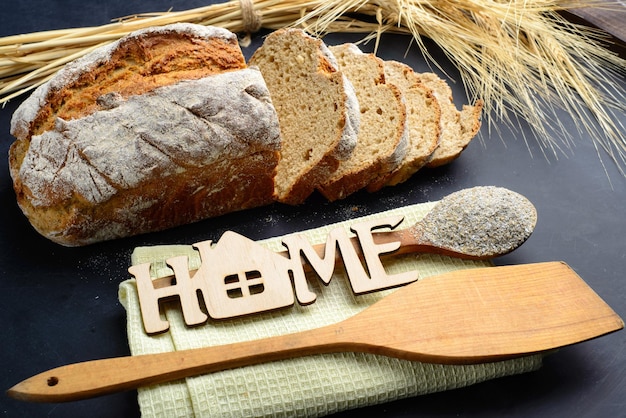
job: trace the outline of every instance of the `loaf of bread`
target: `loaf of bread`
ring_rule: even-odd
[[[276,196],[279,201],[290,204],[300,204],[320,185],[327,181],[342,161],[350,157],[356,145],[360,121],[359,106],[353,86],[338,68],[337,60],[321,40],[308,35],[299,29],[283,29],[274,32],[267,37],[262,45],[249,60],[249,64],[259,67],[267,84],[279,118],[282,139],[281,158],[277,168],[276,183]]]
[[[277,116],[259,69],[247,68],[235,35],[223,29],[186,24],[177,24],[134,33],[107,47],[102,48],[69,65],[45,85],[36,90],[18,109],[13,116],[11,131],[17,139],[10,149],[10,169],[19,205],[37,231],[57,243],[73,246],[164,229],[233,211],[267,204],[273,201],[275,169],[279,159],[280,133]]]
[[[479,130],[482,101],[457,111],[448,85],[434,74],[418,74],[404,64],[392,61],[385,62],[351,44],[331,47],[297,29],[282,29],[271,34],[252,57],[248,68],[234,34],[224,29],[188,24],[176,24],[136,31],[71,63],[24,101],[12,117],[11,132],[16,138],[9,151],[9,166],[19,206],[37,231],[61,245],[77,246],[164,229],[239,210],[265,205],[276,201],[300,205],[316,188],[330,200],[341,199],[364,187],[370,192],[408,180],[420,167],[445,164],[457,157]]]
[[[406,154],[408,130],[406,108],[399,88],[385,81],[384,62],[373,54],[365,54],[353,43],[329,47],[338,62],[339,68],[353,84],[360,107],[361,128],[358,135],[356,148],[348,159],[341,162],[337,170],[317,189],[330,201],[341,199],[363,188],[396,169]]]

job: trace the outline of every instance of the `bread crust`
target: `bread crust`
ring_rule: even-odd
[[[98,109],[97,99],[106,93],[114,92],[126,97],[140,94],[186,79],[195,79],[226,71],[246,68],[245,60],[237,43],[236,35],[222,28],[188,24],[174,24],[166,26],[146,28],[132,33],[117,41],[100,48],[68,64],[57,73],[54,78],[39,88],[21,104],[14,114],[11,124],[11,134],[20,140],[53,128],[57,116],[66,120],[84,116]]]

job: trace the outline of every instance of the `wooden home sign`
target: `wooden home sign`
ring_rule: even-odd
[[[402,215],[387,218],[356,223],[349,228],[356,235],[351,239],[343,228],[336,228],[329,233],[325,245],[313,247],[301,234],[283,237],[282,242],[287,249],[286,253],[276,253],[237,233],[227,230],[215,245],[210,240],[197,243],[192,246],[198,250],[201,260],[201,267],[194,272],[189,270],[187,256],[172,257],[165,262],[174,270],[174,277],[167,280],[153,280],[150,275],[150,263],[131,266],[128,271],[136,278],[137,289],[145,331],[149,334],[163,332],[169,330],[169,323],[161,318],[159,304],[164,299],[179,298],[185,323],[190,326],[199,325],[211,318],[221,319],[250,314],[292,306],[297,298],[299,304],[306,305],[314,302],[317,296],[309,289],[305,273],[305,265],[313,270],[326,286],[331,279],[338,259],[342,260],[353,291],[357,294],[366,293],[403,285],[418,280],[418,271],[412,271],[391,275],[387,274],[380,259],[381,254],[394,252],[400,248],[402,242],[391,240],[374,240],[373,231],[381,229],[394,229],[404,220]],[[386,234],[377,232],[376,237]]]

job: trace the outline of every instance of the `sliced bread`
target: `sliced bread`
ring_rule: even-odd
[[[401,62],[389,60],[384,62],[385,75],[387,82],[394,84],[400,89],[406,103],[409,131],[407,151],[399,167],[378,181],[372,183],[367,187],[368,191],[373,192],[378,190],[384,186],[392,186],[406,181],[429,161],[430,156],[439,144],[441,111],[438,103],[433,94],[432,90],[420,82],[418,76],[411,67]]]
[[[385,174],[396,170],[406,153],[408,132],[406,110],[400,89],[392,84],[386,83],[383,60],[372,54],[365,54],[353,43],[329,47],[339,63],[339,69],[344,72],[355,88],[360,107],[361,124],[356,147],[350,158],[340,163],[339,167],[326,182],[318,188],[323,195],[331,201],[343,198],[375,181]]]
[[[249,65],[259,67],[266,82],[279,118],[282,139],[281,156],[275,180],[276,199],[286,204],[301,204],[320,185],[324,183],[337,169],[341,160],[347,159],[355,148],[359,124],[358,102],[351,84],[339,70],[335,58],[321,40],[310,36],[298,29],[281,29],[270,34],[249,60]]]
[[[441,108],[441,133],[440,142],[437,148],[433,153],[427,165],[432,168],[447,164],[451,162],[458,157],[476,135],[480,129],[481,123],[481,113],[483,105],[482,100],[478,100],[472,105],[463,105],[462,110],[458,111],[454,103],[452,92],[448,84],[434,73],[419,73],[418,77],[423,84],[432,89],[435,96]]]

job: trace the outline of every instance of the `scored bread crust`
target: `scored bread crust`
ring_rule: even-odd
[[[365,54],[354,44],[348,43],[329,47],[339,64],[339,69],[344,72],[355,88],[361,112],[361,127],[357,141],[357,145],[350,158],[341,162],[338,168],[329,179],[317,189],[330,201],[341,199],[363,188],[374,181],[397,168],[407,152],[408,130],[406,109],[400,89],[387,81],[385,77],[383,61],[373,54]]]
[[[277,168],[275,198],[284,203],[295,205],[301,203],[338,168],[340,161],[349,157],[355,147],[360,123],[358,102],[352,85],[338,69],[336,59],[321,40],[310,36],[300,29],[279,29],[268,36],[262,45],[251,57],[248,64],[259,66],[267,84],[280,121],[282,141],[281,158]]]
[[[158,27],[152,27],[136,31],[108,45],[98,48],[82,57],[65,65],[52,79],[35,90],[15,111],[12,118],[10,132],[17,139],[11,146],[9,154],[9,166],[12,177],[16,178],[22,160],[28,149],[31,137],[54,128],[57,119],[69,120],[82,117],[101,109],[99,98],[109,93],[116,93],[124,97],[145,93],[159,87],[187,79],[196,79],[209,75],[247,67],[237,41],[236,35],[222,28],[180,23]]]
[[[418,76],[410,66],[397,61],[388,60],[384,62],[385,75],[388,81],[399,87],[405,100],[407,108],[409,132],[409,143],[407,153],[398,168],[381,179],[368,185],[367,190],[373,192],[385,186],[394,186],[407,180],[420,169],[427,164],[432,154],[439,144],[441,131],[440,125],[441,109],[431,89],[420,82]]]
[[[66,119],[83,116],[97,110],[97,99],[108,92],[116,92],[125,97],[146,92],[158,87],[187,79],[195,79],[229,70],[245,68],[246,64],[234,34],[222,28],[181,23],[157,27],[152,27],[136,31],[115,42],[100,48],[64,66],[54,77],[31,94],[15,112],[11,124],[11,134],[20,140],[42,132],[52,127],[57,117]]]
[[[10,151],[10,168],[19,205],[35,229],[48,238],[63,245],[76,246],[163,229],[238,210],[273,202],[274,176],[280,145],[280,131],[269,93],[258,68],[247,69],[235,36],[221,29],[185,24],[134,33],[114,45],[76,62],[31,96],[14,115],[12,126],[17,139]],[[83,76],[83,72],[100,84],[104,93],[97,97]],[[55,97],[65,98],[60,103],[83,103],[70,108],[56,104]],[[214,48],[204,56],[196,57],[193,51]],[[168,39],[176,50],[167,50]],[[154,56],[160,48],[164,55]]]

